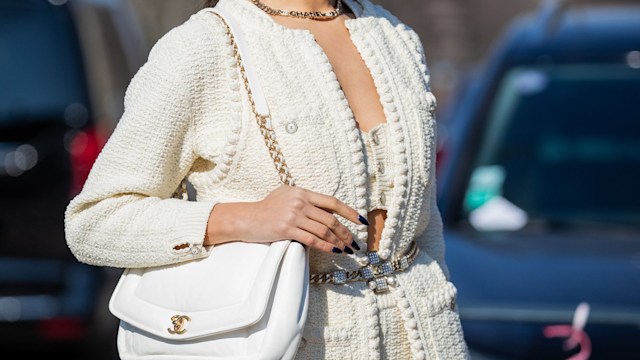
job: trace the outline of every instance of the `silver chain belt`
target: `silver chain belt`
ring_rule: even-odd
[[[395,272],[404,271],[415,259],[419,251],[417,241],[413,240],[406,254],[394,260],[382,262],[376,251],[366,252],[370,263],[356,270],[351,271],[339,270],[331,272],[317,273],[310,274],[310,283],[321,284],[327,283],[340,284],[357,281],[366,281],[371,289],[377,294],[389,291],[388,285],[395,286],[396,282],[395,278],[388,276]]]

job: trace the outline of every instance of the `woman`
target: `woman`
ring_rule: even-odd
[[[281,185],[254,118],[221,19],[202,10],[161,38],[152,49],[147,62],[132,79],[125,96],[125,113],[93,166],[84,188],[67,207],[65,228],[70,249],[80,261],[94,265],[118,267],[144,267],[178,263],[207,256],[211,248],[229,241],[266,242],[292,238],[310,247],[310,271],[316,280],[330,273],[333,280],[310,285],[308,317],[297,355],[298,359],[464,359],[468,357],[455,304],[455,290],[444,260],[442,225],[435,198],[435,99],[432,95],[424,52],[418,35],[383,8],[366,0],[219,0],[218,5],[235,14],[244,32],[267,100],[276,137],[297,186]],[[342,283],[339,273],[398,259],[410,252],[414,241],[420,252],[403,263],[404,270]],[[197,192],[197,201],[181,201],[170,197],[186,175]],[[325,14],[278,14],[276,10],[317,11]]]

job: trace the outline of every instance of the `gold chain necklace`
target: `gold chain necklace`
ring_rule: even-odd
[[[274,9],[261,2],[258,0],[252,0],[253,3],[268,14],[275,15],[294,17],[302,18],[321,19],[332,19],[338,16],[342,13],[342,0],[337,0],[336,9],[332,11],[328,12],[316,12],[300,11],[290,10],[292,11]]]

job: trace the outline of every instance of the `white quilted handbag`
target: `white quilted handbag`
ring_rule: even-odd
[[[172,265],[140,269],[125,269],[110,299],[109,309],[120,321],[118,336],[118,349],[120,357],[125,360],[237,359],[293,359],[297,351],[306,319],[309,287],[308,248],[293,240],[283,240],[270,243],[231,242],[214,246],[208,258]],[[242,32],[231,15],[218,7],[202,9],[211,11],[225,20],[236,55],[243,78],[250,88],[255,114],[274,162],[283,182],[293,186],[293,181],[284,162],[270,125],[268,108],[258,81],[250,65],[250,54],[245,47]]]

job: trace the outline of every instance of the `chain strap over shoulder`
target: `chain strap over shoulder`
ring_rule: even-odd
[[[251,105],[252,111],[257,121],[266,144],[280,178],[283,183],[291,186],[295,186],[294,182],[278,143],[275,137],[274,129],[266,125],[270,123],[270,114],[266,115],[262,115],[257,112],[256,106],[242,60],[239,52],[238,47],[232,32],[229,26],[223,18],[218,13],[213,13],[222,20],[225,25],[227,35],[230,39],[233,47],[234,56],[236,60],[246,88]]]
[[[270,114],[264,115],[258,113],[249,82],[238,47],[230,27],[222,16],[214,12],[211,12],[221,19],[226,28],[226,34],[229,38],[233,49],[234,58],[235,58],[245,86],[251,106],[251,109],[258,124],[271,158],[273,159],[275,167],[279,175],[281,182],[291,186],[295,186],[295,182],[290,172],[279,145],[276,139],[275,132],[269,125],[271,123],[270,118]],[[181,198],[185,201],[188,197],[185,177],[173,195],[173,197]]]

